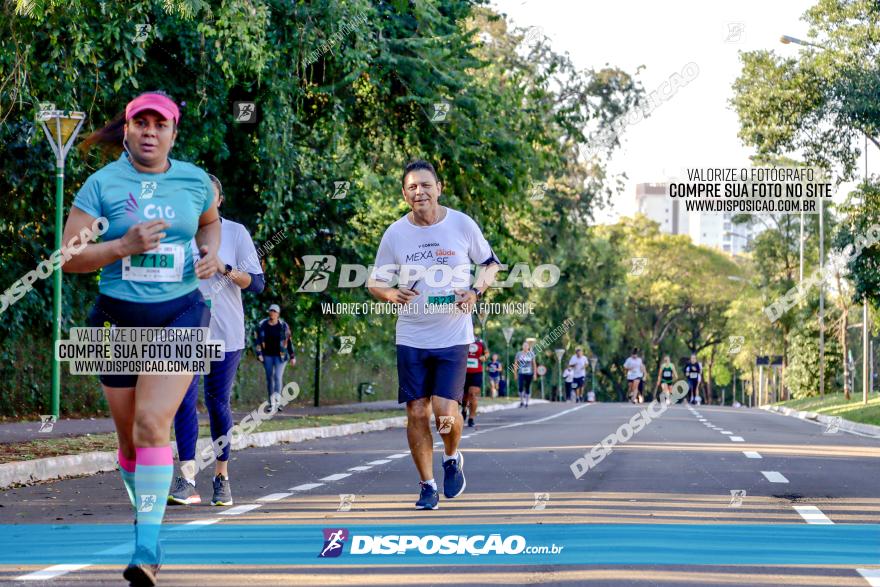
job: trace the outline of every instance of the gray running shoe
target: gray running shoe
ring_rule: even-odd
[[[233,505],[233,500],[229,480],[218,475],[213,478],[213,495],[211,503],[215,506],[229,506]]]
[[[188,482],[182,477],[178,476],[168,496],[167,503],[173,505],[185,505],[200,504],[201,500],[200,496],[196,490],[195,486]]]

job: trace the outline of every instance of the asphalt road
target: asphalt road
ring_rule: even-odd
[[[823,426],[762,411],[704,406],[695,410],[675,405],[577,480],[569,465],[636,413],[639,407],[625,404],[540,404],[481,416],[476,431],[466,431],[463,443],[468,490],[455,501],[441,498],[439,511],[416,511],[417,481],[402,429],[238,452],[230,466],[236,505],[230,508],[168,506],[166,521],[171,523],[216,520],[216,524],[281,524],[355,527],[360,524],[448,525],[453,524],[488,524],[494,529],[511,524],[880,524],[880,440],[826,431]],[[706,564],[705,554],[696,547],[689,565],[554,565],[550,556],[540,565],[350,565],[165,566],[160,585],[493,585],[508,584],[591,585],[880,585],[867,568],[839,565],[728,566]],[[0,495],[0,523],[128,523],[132,513],[117,473],[106,474],[11,490]],[[24,585],[23,578],[54,585],[121,585],[120,566],[90,566],[76,570],[30,566],[0,566],[0,583]],[[206,502],[210,496],[210,479],[203,474],[199,487]],[[442,479],[438,447],[434,470],[438,480]]]

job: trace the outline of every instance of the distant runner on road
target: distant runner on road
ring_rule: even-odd
[[[702,365],[698,362],[696,354],[692,353],[689,362],[684,369],[684,373],[689,387],[688,402],[692,404],[697,403],[698,390],[702,375]]]
[[[432,467],[433,441],[429,423],[432,412],[444,445],[444,497],[455,498],[464,491],[463,457],[458,448],[463,423],[459,406],[463,398],[468,347],[475,340],[471,314],[475,304],[492,283],[500,265],[478,225],[467,214],[439,205],[443,187],[433,166],[424,160],[414,160],[405,167],[401,180],[403,198],[412,210],[393,223],[384,233],[377,253],[369,286],[370,294],[382,301],[415,306],[413,313],[401,311],[396,326],[397,363],[399,386],[398,401],[407,406],[407,437],[411,453],[420,477],[420,492],[416,509],[437,509],[440,498]],[[484,266],[471,288],[469,273],[456,271],[455,267],[472,264]]]
[[[675,379],[678,375],[674,365],[671,361],[669,355],[664,355],[663,359],[659,368],[655,388],[655,397],[659,403],[660,399],[656,392],[659,387],[665,397],[666,406],[671,404],[671,386]]]
[[[569,401],[574,399],[574,393],[576,389],[573,382],[573,369],[567,365],[562,374],[563,379],[565,383],[563,401]]]
[[[537,368],[535,355],[530,349],[529,342],[523,341],[522,350],[516,353],[514,364],[514,368],[516,372],[519,391],[520,403],[520,407],[528,408],[529,402],[531,385]]]
[[[467,422],[468,427],[474,427],[478,400],[482,390],[483,378],[483,364],[488,357],[488,351],[481,339],[477,338],[474,343],[470,344],[468,349],[465,387],[464,404],[462,410],[463,417]]]
[[[501,376],[503,368],[497,353],[493,353],[491,359],[492,359],[488,364],[489,382],[491,391],[490,396],[494,398],[498,397]]]
[[[639,395],[639,384],[646,376],[646,372],[642,360],[639,356],[639,349],[634,347],[630,355],[623,364],[623,367],[626,371],[628,390],[628,398],[631,403],[638,403]]]
[[[581,347],[577,347],[575,354],[571,358],[568,365],[572,370],[572,381],[576,397],[576,402],[583,402],[583,392],[586,373],[586,366],[589,359],[585,356]]]

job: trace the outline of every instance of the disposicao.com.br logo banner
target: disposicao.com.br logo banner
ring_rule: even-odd
[[[365,525],[351,524],[335,526],[219,523],[207,526],[164,525],[161,534],[165,565],[383,565],[392,564],[425,565],[771,565],[880,565],[880,525],[876,524],[609,524]],[[134,528],[129,524],[25,524],[0,526],[0,565],[123,564],[128,562],[134,547]]]

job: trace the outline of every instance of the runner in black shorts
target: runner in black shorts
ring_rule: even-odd
[[[665,396],[666,405],[670,405],[671,389],[672,384],[677,376],[677,373],[674,365],[671,361],[669,355],[664,355],[663,359],[659,368],[657,382],[655,386],[655,397],[659,404],[660,399],[656,392],[658,388],[662,388],[662,392]]]
[[[87,319],[90,327],[208,327],[210,315],[198,287],[198,280],[209,278],[217,272],[220,225],[209,175],[195,165],[169,158],[180,116],[178,106],[162,92],[147,92],[130,101],[122,115],[84,140],[85,148],[96,144],[119,149],[121,157],[91,175],[76,195],[64,229],[64,243],[102,217],[110,224],[100,243],[89,244],[62,266],[65,272],[88,274],[101,270],[98,298]],[[158,540],[173,471],[170,424],[193,377],[192,373],[139,374],[106,374],[99,377],[117,431],[119,468],[135,514],[135,554],[122,576],[135,586],[155,586],[162,557]],[[194,265],[190,242],[195,237],[202,258]]]
[[[422,159],[407,164],[402,176],[402,194],[411,211],[391,225],[384,233],[377,254],[368,290],[379,300],[408,305],[401,309],[397,322],[396,331],[399,402],[407,404],[407,438],[420,479],[420,493],[416,509],[437,509],[439,497],[432,466],[433,440],[429,424],[432,413],[444,444],[444,496],[454,498],[464,491],[463,457],[458,448],[463,423],[459,412],[464,390],[468,347],[474,340],[471,314],[475,303],[492,282],[500,266],[477,224],[466,214],[439,205],[442,185],[433,166]],[[472,287],[467,272],[456,271],[457,266],[485,265]]]
[[[490,389],[490,395],[493,399],[498,396],[499,391],[501,374],[503,367],[499,359],[499,355],[497,353],[493,353],[491,359],[492,359],[488,364],[488,370]]]
[[[474,343],[469,344],[467,359],[466,378],[464,388],[464,403],[462,407],[462,412],[463,416],[467,422],[468,427],[474,427],[477,410],[478,399],[482,391],[483,377],[483,364],[488,357],[488,352],[483,342],[478,337]]]
[[[702,368],[700,363],[698,362],[696,354],[691,353],[689,362],[684,369],[684,373],[688,383],[689,388],[688,401],[690,403],[696,403],[696,398],[698,394],[698,388],[701,381]]]
[[[517,374],[517,378],[520,400],[520,407],[528,408],[532,382],[537,368],[535,355],[532,351],[528,341],[523,341],[522,350],[516,354],[514,362],[514,368]]]

